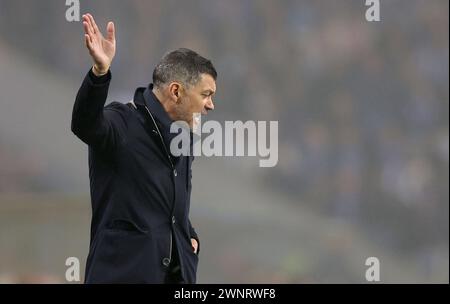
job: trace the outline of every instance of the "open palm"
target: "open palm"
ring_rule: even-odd
[[[105,74],[108,70],[114,57],[116,49],[115,30],[113,22],[109,22],[107,26],[107,33],[105,38],[100,31],[92,15],[91,14],[83,15],[83,23],[85,34],[85,43],[94,62],[94,71],[98,74]]]

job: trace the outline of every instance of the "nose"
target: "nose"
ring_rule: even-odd
[[[214,104],[212,100],[213,99],[209,99],[205,106],[205,107],[208,111],[210,110],[214,110]]]

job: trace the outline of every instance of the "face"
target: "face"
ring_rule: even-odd
[[[209,110],[214,110],[214,104],[212,99],[216,91],[216,83],[212,76],[208,74],[201,74],[200,80],[194,85],[187,88],[183,86],[180,87],[178,100],[176,101],[174,109],[176,120],[181,120],[187,122],[192,130],[195,124],[193,117],[193,113],[200,113],[205,116]]]

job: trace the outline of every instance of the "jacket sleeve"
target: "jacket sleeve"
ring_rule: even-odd
[[[198,243],[197,254],[198,256],[200,249],[200,242],[197,234],[191,223],[190,219],[189,222],[189,229],[190,237],[195,239],[197,242]]]
[[[73,109],[71,127],[72,132],[84,142],[92,147],[104,150],[114,148],[120,143],[122,134],[126,127],[126,106],[115,101],[104,108],[107,97],[111,76],[110,70],[106,75],[98,77],[93,74],[91,69],[86,76],[77,94]]]
[[[194,238],[197,241],[198,245],[197,254],[199,253],[200,249],[200,242],[197,234],[191,223],[190,219],[188,219],[189,229],[190,238]],[[192,169],[191,167],[193,162],[195,158],[196,157],[192,156],[189,159],[188,172],[189,184],[192,178]],[[192,132],[191,134],[191,150],[192,148],[193,139],[192,136]]]

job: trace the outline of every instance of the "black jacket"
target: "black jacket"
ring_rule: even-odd
[[[134,103],[124,104],[115,101],[105,107],[111,74],[97,77],[90,71],[84,80],[78,92],[73,109],[72,130],[82,141],[89,145],[89,170],[92,210],[90,250],[87,260],[85,279],[85,283],[162,283],[169,268],[176,260],[181,268],[181,275],[186,283],[195,283],[198,255],[193,252],[190,239],[198,239],[189,219],[192,156],[174,157],[168,150],[171,138],[177,135],[169,133],[171,120],[160,103],[152,92],[152,85],[146,88],[138,88],[135,93]],[[172,259],[177,253],[178,259]]]

